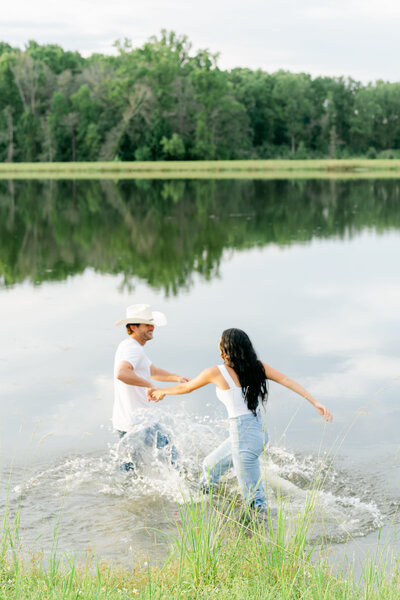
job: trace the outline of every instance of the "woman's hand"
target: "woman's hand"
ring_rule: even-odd
[[[328,422],[332,422],[333,418],[333,417],[328,408],[321,404],[317,402],[316,404],[315,402],[315,407],[319,414],[322,416],[324,420]]]
[[[155,388],[147,388],[147,395],[148,401],[153,401],[157,402],[163,399],[165,395],[165,393],[163,390]]]

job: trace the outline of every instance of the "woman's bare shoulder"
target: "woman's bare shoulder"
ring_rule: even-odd
[[[210,377],[213,378],[216,376],[220,375],[220,371],[217,365],[206,368],[203,372],[206,374]]]
[[[266,363],[262,362],[266,376],[268,379],[281,383],[283,379],[287,378],[284,374],[278,371]]]

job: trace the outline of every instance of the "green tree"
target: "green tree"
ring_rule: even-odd
[[[27,55],[31,56],[34,61],[38,61],[46,65],[53,73],[58,75],[64,71],[69,70],[78,73],[84,65],[84,60],[78,52],[66,51],[65,52],[61,46],[54,44],[39,45],[36,41],[30,40],[27,45],[25,51]]]
[[[167,159],[174,160],[182,160],[185,155],[185,147],[182,138],[175,132],[169,139],[164,136],[161,140],[161,144],[165,155]]]
[[[87,84],[83,84],[76,93],[71,96],[71,100],[72,112],[75,116],[76,124],[76,160],[81,161],[92,161],[97,159],[99,151],[100,141],[100,136],[97,123],[101,112],[101,107],[100,102],[93,99],[89,86]]]
[[[260,70],[254,72],[248,69],[235,69],[230,73],[229,78],[232,83],[234,96],[241,104],[245,108],[249,121],[249,126],[251,133],[251,145],[261,158],[270,158],[271,149],[274,143],[275,117],[273,106],[274,102],[272,94],[273,92],[273,77],[267,73]]]
[[[77,52],[64,51],[58,44],[40,44],[30,40],[24,50],[0,42],[0,159],[9,161],[40,160],[59,161],[112,160],[213,159],[346,156],[361,154],[396,153],[400,147],[400,84],[379,81],[374,84],[363,85],[349,78],[337,77],[318,77],[281,71],[273,74],[245,69],[221,70],[218,65],[218,55],[206,50],[194,52],[186,36],[162,30],[159,36],[154,36],[139,48],[127,40],[116,43],[118,53],[114,57],[94,54],[85,59]]]
[[[375,121],[383,119],[382,108],[376,101],[375,88],[370,84],[364,88],[361,88],[357,93],[354,100],[354,108],[350,131],[352,143],[352,145],[356,152],[366,152],[370,145],[374,145],[375,129]]]
[[[297,145],[301,140],[306,144],[310,137],[310,119],[312,110],[312,96],[311,77],[306,74],[293,74],[288,72],[280,71],[274,75],[273,95],[277,120],[276,138],[280,142],[289,141],[291,152],[295,153]]]
[[[226,74],[217,67],[217,55],[212,55],[207,51],[203,51],[196,56],[196,67],[190,75],[194,90],[194,96],[198,107],[195,119],[196,125],[193,152],[195,158],[208,160],[218,158],[224,159],[237,158],[248,149],[250,142],[250,132],[249,123],[244,106],[235,99],[231,85]]]
[[[374,94],[377,104],[381,109],[375,121],[375,133],[372,145],[381,150],[385,150],[400,147],[400,83],[390,83],[382,81],[377,81],[375,85]]]

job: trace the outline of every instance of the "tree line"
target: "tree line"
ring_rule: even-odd
[[[193,52],[188,38],[163,30],[158,37],[153,37],[140,48],[134,48],[129,40],[116,42],[116,55],[93,54],[85,59],[79,52],[64,51],[59,45],[41,45],[31,40],[23,50],[0,41],[0,160],[11,162],[62,161],[202,160],[347,157],[360,156],[390,158],[400,157],[400,84],[381,81],[365,84],[343,77],[312,77],[308,74],[283,71],[272,73],[242,68],[223,70],[218,67],[218,55],[206,50]]]

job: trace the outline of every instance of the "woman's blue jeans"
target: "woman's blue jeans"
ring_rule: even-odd
[[[268,442],[268,437],[261,415],[255,416],[251,414],[229,419],[229,437],[204,459],[202,469],[202,486],[217,484],[224,473],[233,466],[237,477],[240,491],[246,503],[257,508],[265,507],[265,491],[261,479],[259,457]]]

